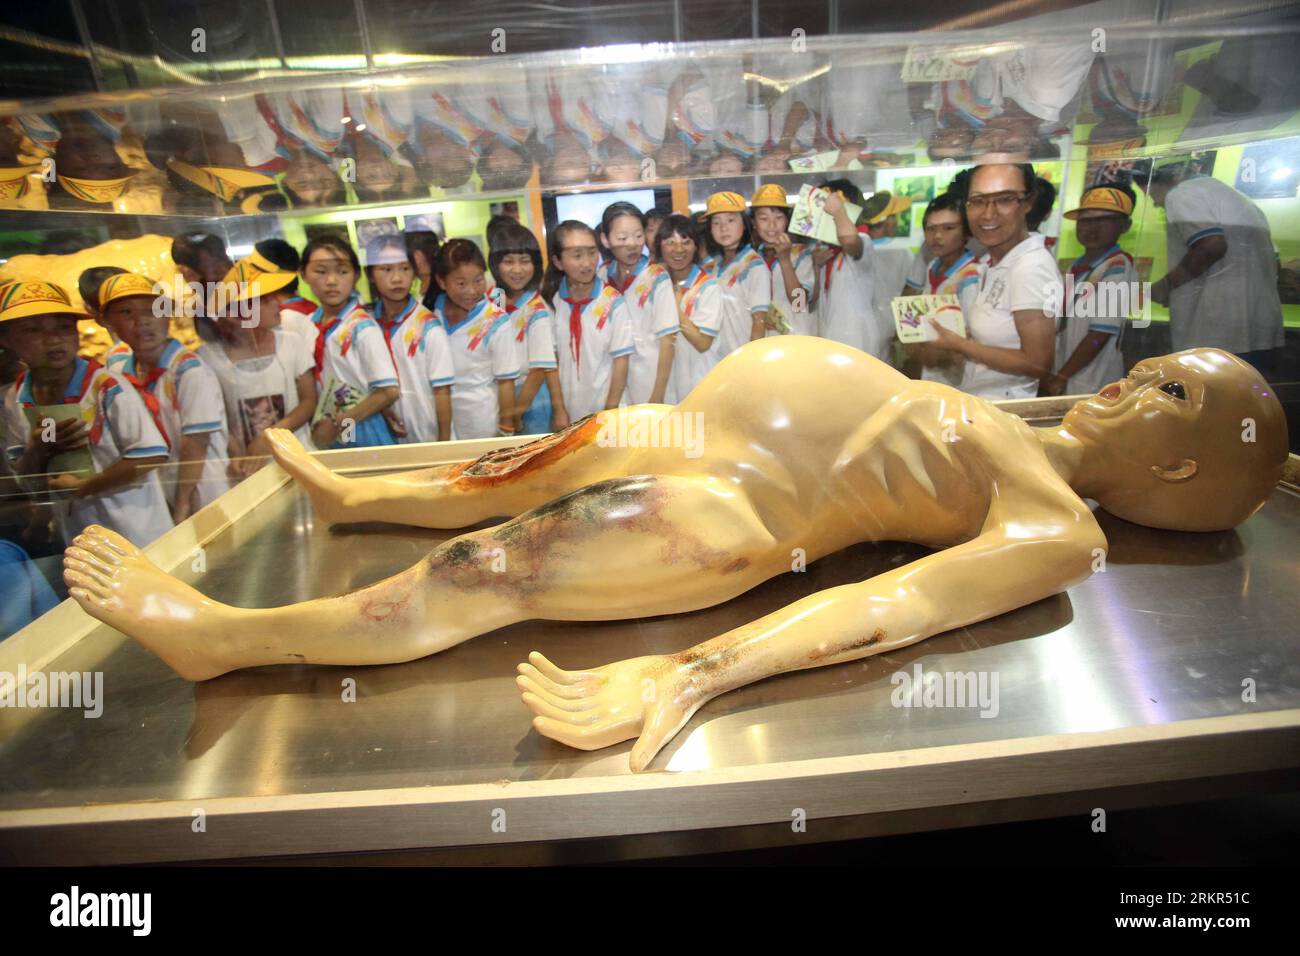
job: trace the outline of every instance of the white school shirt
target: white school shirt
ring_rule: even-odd
[[[826,76],[826,125],[829,138],[836,143],[869,139],[874,147],[886,145],[912,145],[917,139],[908,99],[908,85],[902,82],[898,62],[871,64],[832,64]]]
[[[606,78],[590,72],[584,75],[570,74],[551,74],[546,77],[534,101],[534,118],[539,141],[548,142],[562,129],[573,132],[594,158],[598,144],[610,135],[618,120],[619,89]]]
[[[522,369],[557,369],[555,341],[554,319],[546,302],[538,289],[530,291],[514,304],[504,306],[512,319],[512,327],[518,363],[522,373]]]
[[[771,281],[771,311],[780,313],[790,322],[791,334],[818,335],[815,309],[813,305],[813,292],[816,282],[815,271],[812,260],[812,243],[801,243],[793,246],[791,252],[792,264],[796,278],[804,291],[803,311],[796,311],[785,287],[785,277],[779,261],[774,255],[768,265]],[[781,334],[769,327],[764,335],[771,336]]]
[[[682,335],[674,351],[673,384],[677,401],[683,401],[704,376],[724,357],[718,345],[719,328],[721,323],[721,297],[716,279],[699,265],[695,265],[682,283],[683,291],[677,306],[681,317],[690,319],[701,331],[713,338],[712,346],[703,352],[699,351]]]
[[[896,329],[893,319],[892,299],[902,294],[915,256],[907,247],[900,245],[891,245],[888,240],[870,240],[873,247],[873,285],[872,307],[877,326],[878,350],[873,354],[887,364],[894,365]]]
[[[89,427],[88,440],[94,472],[102,472],[123,458],[141,458],[168,455],[167,445],[144,402],[131,384],[109,369],[79,357],[64,397],[65,404],[79,404],[82,420]],[[116,531],[138,546],[145,546],[174,526],[157,470],[152,470],[132,483],[109,492],[80,499],[60,497],[54,512],[67,544],[90,524],[99,524]],[[25,373],[5,391],[3,401],[6,451],[12,461],[23,453],[31,427],[23,408],[35,405],[29,376]]]
[[[478,103],[470,92],[455,86],[440,85],[433,88],[416,89],[411,92],[411,102],[415,122],[429,124],[442,131],[453,141],[471,146],[487,131],[483,118],[474,111]]]
[[[1091,261],[1081,257],[1072,264],[1070,273],[1074,278],[1073,290],[1067,284],[1065,294],[1073,294],[1072,306],[1059,317],[1056,344],[1056,371],[1060,370],[1090,331],[1104,332],[1112,336],[1089,364],[1069,378],[1063,395],[1091,394],[1124,376],[1124,363],[1121,350],[1122,333],[1129,316],[1117,310],[1125,302],[1136,304],[1137,275],[1131,257],[1116,244]],[[1112,294],[1116,287],[1126,287],[1129,298]]]
[[[921,278],[917,279],[914,272],[909,273],[908,284],[922,290],[924,294],[957,296],[964,318],[971,313],[984,267],[968,252],[964,251],[947,270],[943,269],[937,256],[923,270]],[[952,365],[935,367],[922,366],[922,380],[933,381],[959,388],[962,380],[962,364],[958,362]]]
[[[221,383],[230,430],[238,435],[246,448],[271,423],[281,419],[298,404],[297,379],[303,374],[314,369],[313,355],[292,332],[274,329],[274,351],[271,355],[254,357],[234,362],[228,356],[221,342],[202,344],[197,352]],[[311,424],[309,419],[293,432],[307,450],[316,450],[311,435]]]
[[[825,337],[876,356],[881,348],[879,329],[873,313],[873,268],[874,251],[866,226],[857,226],[863,245],[861,257],[855,260],[839,250],[818,272],[819,296],[817,311],[821,334]]]
[[[169,339],[164,348],[155,371],[146,382],[137,375],[135,357],[129,349],[116,351],[107,362],[112,370],[138,380],[147,388],[158,404],[161,424],[168,443],[170,468],[165,472],[164,486],[168,502],[174,504],[181,441],[184,436],[207,435],[208,439],[195,495],[198,507],[205,507],[231,487],[228,475],[228,423],[221,385],[215,374],[198,355],[185,349],[177,339]]]
[[[996,264],[992,264],[987,253],[980,260],[985,272],[971,310],[965,314],[969,337],[980,343],[1000,348],[1019,349],[1021,343],[1012,313],[1021,310],[1041,311],[1054,318],[1059,315],[1064,287],[1054,259],[1046,249],[1044,237],[1037,233],[1031,233]],[[1037,396],[1038,378],[999,372],[967,358],[961,388],[967,393],[990,399],[1017,399]]]
[[[1197,241],[1208,236],[1223,235],[1227,242],[1227,253],[1198,278],[1171,291],[1169,304],[1172,347],[1177,351],[1193,347],[1215,347],[1235,353],[1277,348],[1283,344],[1282,312],[1277,287],[1277,261],[1266,218],[1254,203],[1226,184],[1210,177],[1198,176],[1185,180],[1169,190],[1165,202],[1168,268],[1173,269]]]
[[[454,385],[455,371],[451,355],[451,347],[442,324],[434,313],[419,303],[414,296],[408,295],[407,303],[399,314],[390,321],[382,319],[383,305],[381,301],[372,302],[371,311],[385,336],[399,381],[400,396],[394,408],[408,433],[398,441],[405,443],[439,441],[438,418],[433,392],[434,388]]]
[[[332,378],[349,386],[362,396],[381,388],[399,384],[396,371],[383,334],[370,313],[354,292],[334,322],[320,328],[324,339],[320,377],[321,387],[327,387]],[[314,319],[319,323],[320,309]]]
[[[630,356],[634,350],[630,318],[623,297],[608,284],[593,287],[591,300],[581,309],[579,335],[572,326],[566,277],[561,283],[551,304],[554,312],[558,368],[565,406],[571,420],[575,421],[605,408],[611,384],[614,360],[621,356]],[[624,402],[625,395],[619,395],[619,405]]]
[[[410,165],[401,154],[401,147],[409,141],[414,125],[414,110],[411,98],[411,90],[394,87],[385,87],[378,90],[364,91],[347,91],[346,98],[347,112],[352,118],[353,130],[361,128],[360,135],[374,142],[385,156],[402,165]]]
[[[279,313],[280,330],[293,335],[299,340],[307,355],[314,356],[319,330],[312,318],[319,307],[314,303],[298,295],[284,304]]]
[[[662,264],[650,264],[646,255],[638,263],[626,289],[621,292],[630,322],[634,350],[630,357],[626,396],[628,404],[641,404],[650,402],[658,368],[660,344],[664,337],[675,334],[680,329],[670,275]],[[671,367],[663,402],[675,405]],[[613,281],[614,267],[611,263],[607,285],[619,292]]]
[[[711,257],[705,262],[717,281],[721,300],[721,325],[716,346],[719,350],[718,360],[750,342],[754,313],[771,309],[771,275],[763,258],[749,245],[738,250],[729,264],[723,267],[721,256]]]
[[[519,360],[512,332],[510,313],[485,296],[468,314],[465,320],[452,328],[445,315],[446,294],[439,294],[434,309],[448,337],[455,374],[452,395],[453,438],[458,439],[497,437],[499,424],[497,381],[502,380],[514,381],[519,375]]]

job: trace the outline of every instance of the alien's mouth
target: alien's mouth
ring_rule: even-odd
[[[1118,399],[1122,393],[1122,386],[1118,383],[1114,383],[1101,390],[1098,394],[1100,398],[1110,401]]]

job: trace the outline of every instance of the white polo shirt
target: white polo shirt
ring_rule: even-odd
[[[438,418],[433,396],[433,388],[454,385],[455,375],[450,346],[444,328],[434,313],[422,306],[414,296],[408,295],[407,303],[399,314],[388,321],[383,316],[382,300],[371,304],[371,310],[386,338],[399,383],[401,394],[396,406],[396,412],[408,433],[400,442],[409,443],[439,441]]]
[[[673,381],[677,402],[683,401],[704,376],[715,366],[722,356],[718,343],[719,327],[721,323],[721,298],[716,278],[698,265],[694,265],[682,283],[681,294],[677,304],[680,317],[689,319],[704,333],[713,338],[712,346],[703,352],[698,351],[683,335],[679,340],[674,352]]]
[[[1168,268],[1175,267],[1199,239],[1220,234],[1227,240],[1227,252],[1202,275],[1172,291],[1169,302],[1172,345],[1176,351],[1194,347],[1214,347],[1235,353],[1277,348],[1283,344],[1282,312],[1277,287],[1277,259],[1266,218],[1257,206],[1230,186],[1210,177],[1199,176],[1185,180],[1169,190],[1165,202]]]
[[[1042,311],[1055,319],[1059,314],[1063,293],[1061,277],[1051,253],[1047,251],[1043,235],[1031,233],[996,264],[992,263],[988,252],[979,260],[985,271],[972,307],[965,316],[969,336],[979,343],[1000,348],[1020,349],[1021,343],[1012,313],[1022,310]],[[960,389],[971,394],[990,399],[1017,399],[1037,396],[1038,378],[1004,373],[967,359]]]
[[[497,388],[498,380],[514,381],[518,377],[520,364],[511,328],[511,315],[487,297],[480,300],[462,322],[453,327],[447,320],[445,310],[446,294],[439,294],[434,309],[448,337],[455,374],[452,392],[453,422],[453,438],[460,439],[496,437],[498,433],[499,411]]]
[[[626,397],[629,404],[649,403],[658,368],[660,344],[664,337],[675,334],[679,329],[676,303],[669,274],[661,264],[649,264],[648,257],[643,255],[636,267],[626,289],[620,291],[629,317],[634,350],[630,357]],[[663,402],[671,404],[676,402],[671,370]],[[614,269],[610,268],[606,284],[618,291],[613,279]]]
[[[538,289],[529,290],[516,304],[504,306],[512,318],[515,346],[520,368],[549,370],[557,368],[554,318],[545,300]]]
[[[77,357],[75,371],[64,394],[64,403],[80,405],[81,420],[88,426],[89,449],[95,473],[102,472],[123,458],[142,458],[168,455],[168,446],[135,387],[115,373],[89,360]],[[78,499],[62,496],[56,502],[55,515],[66,543],[91,524],[99,524],[116,531],[138,546],[145,546],[174,526],[157,470],[152,470],[134,482],[104,494]],[[23,452],[32,426],[26,410],[37,411],[28,374],[24,374],[4,392],[4,416],[6,451],[12,461]]]
[[[129,349],[116,351],[107,359],[110,369],[136,380],[149,391],[158,405],[160,419],[169,447],[170,467],[161,474],[168,502],[174,504],[181,442],[184,436],[207,436],[203,466],[196,487],[196,507],[205,507],[231,487],[227,472],[229,430],[220,380],[198,355],[185,349],[177,339],[169,339],[164,347],[157,367],[147,380],[140,379],[136,367],[136,359]]]
[[[801,243],[793,246],[791,250],[792,265],[797,279],[804,292],[801,311],[796,311],[785,286],[785,276],[778,259],[774,256],[768,264],[771,280],[771,310],[780,312],[791,325],[791,334],[818,335],[813,295],[816,279],[812,258],[812,243]],[[780,334],[770,327],[765,334],[769,336]]]
[[[571,420],[575,421],[605,408],[612,379],[613,360],[621,356],[630,356],[634,351],[631,323],[623,297],[608,284],[593,287],[591,300],[583,307],[576,323],[571,321],[572,309],[567,299],[569,295],[567,279],[562,279],[553,301],[559,374],[565,406]],[[623,403],[625,394],[619,396],[619,404]]]
[[[712,271],[718,284],[721,303],[721,324],[718,338],[719,360],[752,340],[753,313],[767,311],[771,305],[771,275],[763,258],[750,245],[739,249],[729,264],[723,265],[721,255],[706,259],[705,267]]]
[[[857,226],[863,245],[861,257],[855,260],[840,250],[818,270],[819,295],[818,318],[822,336],[877,356],[881,348],[880,333],[873,310],[874,282],[874,251],[866,226]]]

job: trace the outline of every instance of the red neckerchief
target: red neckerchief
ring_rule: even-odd
[[[161,416],[161,407],[151,388],[166,372],[166,367],[155,366],[143,380],[123,370],[119,374],[129,382],[136,390],[149,412],[167,447],[171,448],[170,440],[164,427]]]
[[[625,283],[621,287],[616,279],[617,271],[617,266],[614,270],[607,272],[607,275],[605,284],[613,289],[620,294],[625,294],[627,290],[637,278],[639,274],[635,273],[630,275]]]
[[[564,295],[563,300],[570,305],[569,327],[570,331],[570,348],[575,364],[575,371],[579,370],[580,364],[580,348],[582,333],[581,317],[583,308],[592,301],[592,297],[576,300]]]
[[[765,245],[762,249],[761,254],[770,271],[772,269],[777,257],[775,250]]]
[[[315,374],[318,384],[322,375],[325,353],[326,341],[330,333],[339,325],[341,318],[337,317],[327,324],[320,327],[318,336],[315,343]]]

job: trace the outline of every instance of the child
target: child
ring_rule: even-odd
[[[355,290],[361,267],[352,246],[341,237],[326,235],[311,240],[303,252],[302,273],[320,304],[311,319],[320,331],[315,345],[315,365],[318,382],[327,393],[323,415],[312,424],[312,437],[317,447],[395,445],[396,441],[383,414],[400,396],[397,374],[383,334],[361,302]]]
[[[48,479],[48,490],[71,492],[67,498],[59,501],[56,513],[66,542],[71,542],[88,524],[102,524],[117,531],[133,543],[143,547],[173,525],[158,475],[151,469],[168,461],[167,444],[131,383],[95,362],[77,357],[77,320],[83,316],[62,288],[46,282],[14,281],[0,287],[0,345],[18,355],[28,368],[4,393],[5,446],[16,476],[37,476],[65,466],[84,467],[84,474],[62,473]],[[76,414],[65,419],[46,414],[46,406],[75,406]]]
[[[627,382],[629,357],[634,350],[629,316],[622,296],[613,288],[602,283],[597,276],[599,249],[596,233],[584,223],[566,219],[551,232],[550,260],[542,290],[556,317],[556,335],[560,378],[567,414],[572,422],[604,409],[616,408],[622,402]]]
[[[793,244],[787,231],[791,210],[784,188],[777,184],[767,184],[756,190],[750,202],[755,232],[761,243],[760,252],[768,266],[771,277],[771,309],[774,320],[766,334],[779,334],[779,318],[784,318],[793,334],[816,335],[817,331],[812,306],[815,279],[812,260],[812,246],[806,243]],[[792,298],[788,289],[798,292]]]
[[[246,261],[254,269],[260,272],[293,275],[294,279],[279,289],[285,294],[277,297],[279,304],[278,316],[272,316],[267,323],[268,328],[276,328],[297,337],[308,355],[314,355],[318,330],[312,319],[318,305],[299,294],[299,286],[296,275],[301,267],[301,258],[295,248],[283,239],[271,238],[255,242],[253,251]]]
[[[872,307],[877,326],[878,351],[874,355],[886,364],[895,365],[895,346],[896,336],[892,310],[892,300],[903,292],[914,256],[906,247],[889,243],[896,233],[898,214],[909,211],[913,201],[908,197],[894,196],[888,191],[878,191],[865,202],[860,220],[866,222],[868,230],[867,235],[873,248],[872,257],[873,288]]]
[[[162,301],[152,280],[138,274],[124,273],[106,278],[98,291],[99,322],[112,331],[127,349],[108,358],[108,367],[133,384],[156,419],[169,447],[169,461],[175,468],[167,470],[164,483],[174,522],[179,523],[229,489],[227,474],[227,421],[220,383],[203,361],[167,334],[171,308],[156,308]]]
[[[722,320],[717,345],[720,359],[748,342],[764,337],[771,300],[771,277],[763,258],[752,248],[752,230],[743,197],[733,192],[718,192],[709,197],[704,215],[707,225],[706,242],[711,255],[706,265],[717,279],[722,299]]]
[[[682,342],[675,349],[673,372],[673,386],[678,402],[682,401],[719,359],[719,353],[714,347],[718,335],[721,318],[720,294],[716,280],[697,263],[699,250],[694,223],[684,215],[672,214],[667,216],[654,237],[653,246],[655,257],[668,272],[676,302]]]
[[[557,431],[568,426],[569,420],[565,411],[559,379],[555,347],[554,319],[539,289],[542,272],[540,248],[532,233],[517,222],[511,221],[502,224],[490,234],[489,263],[506,310],[513,318],[513,330],[520,366],[529,369],[516,397],[517,418],[516,425],[525,434],[543,433],[548,430]]]
[[[398,376],[401,396],[394,408],[397,426],[394,430],[405,442],[448,441],[452,432],[452,386],[456,377],[445,330],[433,312],[423,307],[410,292],[415,276],[414,268],[403,236],[395,234],[374,238],[367,247],[365,272],[376,297],[370,308],[386,338]]]
[[[312,449],[310,421],[318,400],[312,354],[297,335],[275,324],[274,316],[285,314],[288,300],[296,291],[298,273],[277,266],[263,271],[252,255],[235,266],[225,280],[234,291],[223,314],[216,318],[217,338],[199,348],[199,354],[220,380],[230,429],[231,472],[233,477],[244,478],[262,465],[258,459],[271,454],[263,433],[270,426],[292,430],[306,448]]]
[[[911,278],[903,291],[903,295],[957,295],[964,315],[970,310],[979,289],[983,268],[966,248],[968,231],[960,198],[950,192],[937,197],[927,206],[923,218],[925,241],[933,256],[927,265],[926,276],[913,285]],[[919,364],[919,378],[959,387],[962,377],[962,364],[951,350],[936,350],[929,347],[929,343],[909,343],[904,345],[910,372]]]
[[[519,363],[509,314],[486,297],[486,264],[477,246],[468,239],[455,238],[442,245],[435,272],[435,279],[441,291],[434,308],[449,338],[456,378],[452,390],[453,437],[457,439],[486,438],[515,434],[514,413],[515,382],[519,374]]]
[[[881,335],[873,313],[873,297],[872,248],[867,236],[868,226],[855,224],[848,218],[844,206],[846,200],[855,205],[863,205],[861,193],[849,180],[835,180],[822,184],[831,191],[823,209],[834,218],[840,247],[818,243],[813,252],[813,260],[818,278],[818,321],[823,336],[874,355],[882,349]]]
[[[616,201],[605,209],[600,228],[600,242],[609,256],[606,283],[622,296],[630,318],[634,349],[629,358],[627,397],[630,404],[657,403],[675,404],[676,400],[672,382],[673,353],[679,324],[671,279],[662,265],[651,265],[645,252],[645,217],[634,204]]]
[[[1091,394],[1124,376],[1124,360],[1120,350],[1127,313],[1119,309],[1136,306],[1137,277],[1131,256],[1119,248],[1118,239],[1130,226],[1135,197],[1128,185],[1109,185],[1086,189],[1078,208],[1064,213],[1065,218],[1076,221],[1076,234],[1085,251],[1071,266],[1070,273],[1074,280],[1073,299],[1058,321],[1056,371],[1040,382],[1040,395]]]

